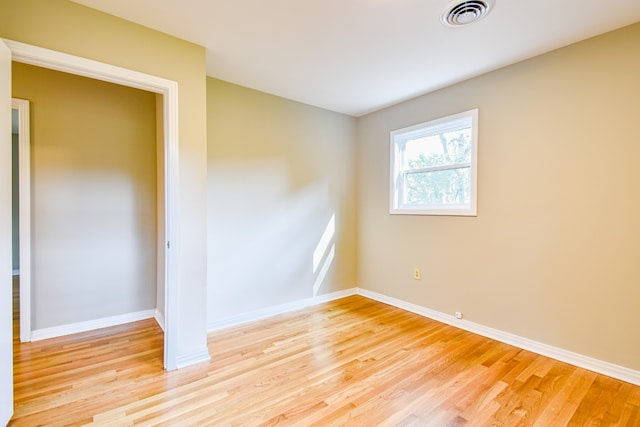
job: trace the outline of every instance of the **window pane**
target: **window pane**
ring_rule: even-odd
[[[465,168],[419,173],[410,173],[406,175],[405,186],[405,198],[404,203],[414,205],[461,205],[470,203],[470,167]]]
[[[390,214],[477,216],[477,188],[478,110],[474,109],[395,130],[390,132],[390,167],[389,210]]]
[[[469,163],[471,160],[471,127],[466,129],[458,130],[411,140],[407,141],[404,152],[405,170],[461,163]]]

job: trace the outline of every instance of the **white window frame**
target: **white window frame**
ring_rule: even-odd
[[[467,111],[392,131],[390,137],[390,214],[430,215],[477,216],[477,163],[478,141],[478,108]],[[420,173],[463,168],[470,167],[470,200],[468,204],[424,205],[401,203],[404,198],[405,178],[408,173]],[[471,158],[468,164],[456,164],[409,170],[404,168],[403,151],[408,141],[438,134],[466,127],[470,119],[471,123]]]

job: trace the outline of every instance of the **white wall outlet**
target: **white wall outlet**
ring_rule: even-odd
[[[421,280],[421,269],[419,268],[414,268],[413,278],[416,280]]]
[[[463,317],[463,316],[462,312],[456,311],[455,314],[455,318],[458,319],[462,319]]]

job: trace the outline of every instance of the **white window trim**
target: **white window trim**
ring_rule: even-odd
[[[477,216],[477,163],[478,141],[478,109],[471,110],[396,130],[390,132],[390,169],[389,214],[424,215],[469,216]],[[461,124],[468,120],[471,117],[471,136],[472,150],[470,163],[450,165],[413,170],[409,173],[425,172],[465,167],[470,167],[470,200],[468,205],[431,205],[427,206],[403,205],[399,203],[402,195],[402,175],[407,174],[402,168],[402,154],[398,147],[407,141],[421,137],[440,133],[444,130],[448,130],[456,126],[455,121],[459,120]]]

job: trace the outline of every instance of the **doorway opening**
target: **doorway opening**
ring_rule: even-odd
[[[29,102],[25,100],[12,98],[12,236],[13,247],[12,256],[14,306],[14,316],[21,311],[25,314],[20,318],[19,337],[22,342],[31,341],[31,313],[30,309],[31,293],[31,236],[30,232],[31,204],[30,191],[20,193],[20,189],[30,189],[30,121]],[[18,279],[21,270],[23,276]]]
[[[177,113],[178,98],[176,82],[102,63],[13,41],[3,40],[11,51],[13,61],[83,76],[144,90],[158,94],[161,98],[162,124],[162,140],[161,149],[164,157],[162,171],[163,219],[157,241],[163,243],[157,247],[162,249],[157,258],[163,262],[158,269],[162,274],[164,294],[164,367],[168,370],[177,369],[177,329],[178,261],[179,235],[177,226],[178,222],[178,146]]]
[[[161,122],[155,103],[162,102],[153,93],[58,71],[15,62],[12,67],[14,95],[31,100],[31,117],[28,116],[28,101],[13,99],[15,105],[26,104],[23,115],[17,110],[23,132],[18,133],[21,150],[19,198],[21,232],[22,266],[14,261],[14,269],[24,272],[21,282],[21,341],[38,340],[154,317],[163,328],[163,280],[157,280],[158,253],[162,253],[162,229],[157,227],[157,218],[163,215],[158,203],[163,194],[158,185],[157,151],[157,122]],[[29,144],[27,127],[30,118],[34,137]]]

